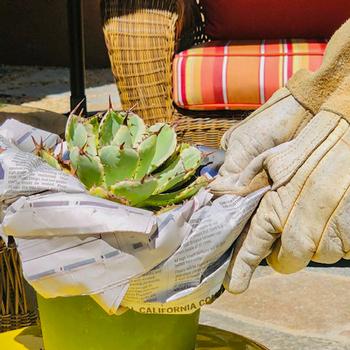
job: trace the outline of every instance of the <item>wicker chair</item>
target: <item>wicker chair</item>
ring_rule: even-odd
[[[222,134],[231,126],[246,116],[249,112],[232,111],[204,112],[181,110],[174,107],[172,97],[172,62],[175,52],[211,40],[204,34],[205,20],[199,0],[104,0],[102,6],[105,39],[113,72],[120,95],[123,109],[132,108],[141,115],[147,123],[163,121],[175,123],[179,136],[183,141],[218,147]]]

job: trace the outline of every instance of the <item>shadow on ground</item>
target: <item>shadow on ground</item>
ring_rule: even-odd
[[[23,104],[28,106],[46,109],[60,113],[65,113],[69,111],[69,99],[70,95],[69,72],[68,68],[50,67],[22,66],[14,66],[2,65],[0,68],[0,103]],[[119,99],[117,90],[112,73],[110,69],[90,69],[86,71],[86,92],[89,110],[95,110],[106,109],[109,95],[111,96],[115,106],[119,106]]]

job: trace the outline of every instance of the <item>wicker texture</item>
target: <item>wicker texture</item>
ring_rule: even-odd
[[[147,123],[154,123],[160,121],[172,121],[173,111],[171,95],[171,61],[174,54],[175,40],[175,27],[178,16],[174,9],[175,1],[154,1],[154,3],[145,1],[134,1],[116,0],[114,1],[106,1],[106,7],[104,23],[104,33],[112,68],[119,91],[122,104],[124,109],[133,108],[135,112],[141,115]]]
[[[199,145],[203,145],[216,148],[220,147],[220,143],[223,133],[235,124],[239,123],[242,119],[250,113],[248,112],[241,112],[236,113],[232,111],[228,112],[207,112],[185,111],[175,111],[175,122],[176,128],[179,138],[182,142],[193,143]]]
[[[150,124],[158,122],[176,122],[179,138],[186,142],[196,143],[214,147],[218,147],[222,135],[228,128],[242,118],[235,113],[221,113],[215,116],[207,113],[175,110],[172,98],[172,61],[176,50],[182,50],[209,40],[204,31],[205,21],[202,8],[199,0],[105,0],[102,4],[103,9],[104,34],[113,72],[119,92],[123,109],[134,108],[135,112],[142,116],[146,123]]]
[[[0,237],[0,332],[3,332],[36,324],[37,322],[37,312],[29,310],[27,300],[26,292],[24,284],[20,259],[14,240],[10,238],[7,247],[4,241]]]

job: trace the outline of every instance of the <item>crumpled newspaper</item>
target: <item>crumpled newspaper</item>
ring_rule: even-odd
[[[257,206],[266,189],[258,191],[246,197],[226,195],[214,200],[208,191],[203,190],[181,206],[157,216],[151,211],[130,207],[92,196],[85,189],[78,179],[52,168],[32,153],[34,148],[32,138],[42,139],[49,148],[55,146],[59,140],[58,136],[12,120],[7,120],[0,128],[0,191],[2,226],[2,236],[14,235],[22,261],[24,276],[39,294],[47,298],[62,296],[89,295],[109,314],[118,313],[125,307],[144,313],[173,314],[191,313],[205,304],[212,302],[220,290],[233,251],[234,243]]]

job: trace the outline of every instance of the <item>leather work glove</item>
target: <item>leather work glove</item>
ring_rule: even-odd
[[[224,134],[221,143],[226,152],[225,161],[219,172],[219,176],[210,184],[211,191],[216,195],[220,195],[228,193],[244,195],[267,185],[269,181],[266,173],[261,170],[261,160],[265,159],[268,154],[279,151],[275,146],[294,139],[311,119],[319,111],[320,107],[335,90],[339,84],[350,72],[350,19],[333,35],[327,46],[322,64],[318,71],[312,73],[306,70],[300,70],[288,81],[287,86],[280,89],[262,106],[239,124],[233,127]]]
[[[252,220],[246,236],[241,238],[241,247],[236,250],[226,276],[224,285],[229,292],[240,293],[247,289],[254,270],[265,257],[272,268],[281,273],[292,273],[303,269],[311,261],[327,264],[334,263],[342,258],[350,259],[350,74],[321,108],[320,112],[313,118],[294,140],[288,142],[285,149],[266,158],[263,162],[265,168],[273,182],[272,190],[265,194]]]

